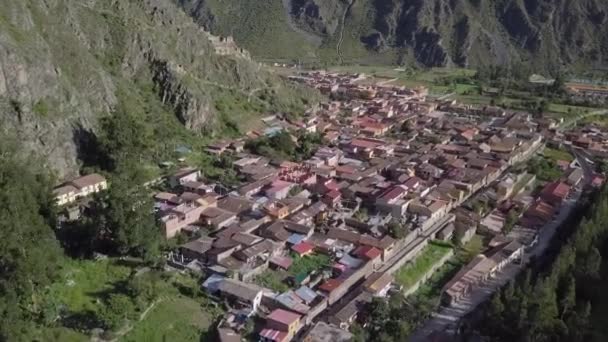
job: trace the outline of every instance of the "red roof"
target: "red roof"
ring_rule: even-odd
[[[341,195],[340,191],[332,190],[325,195],[326,196],[331,199],[334,200],[340,197]]]
[[[281,309],[275,309],[268,317],[267,315],[267,320],[271,320],[277,322],[287,325],[289,325],[297,321],[302,317],[298,314],[293,312]]]
[[[376,258],[382,254],[381,250],[375,247],[367,246],[360,246],[355,250],[353,254],[363,259],[372,260]]]
[[[339,186],[337,182],[333,179],[330,180],[324,184],[324,187],[329,190],[338,190],[339,188]]]
[[[311,244],[306,242],[301,242],[291,247],[293,248],[290,248],[297,253],[301,255],[309,252],[313,250],[314,248],[315,247]]]
[[[270,263],[274,264],[281,267],[285,269],[287,269],[291,266],[293,262],[291,258],[282,256],[275,256],[269,259]]]
[[[336,172],[341,173],[343,173],[352,174],[356,172],[356,169],[352,166],[347,165],[344,165],[336,167]],[[333,178],[332,181],[334,181]]]
[[[383,199],[389,201],[397,198],[404,194],[407,190],[400,186],[396,186],[391,188],[382,194],[381,197]]]
[[[542,194],[556,196],[563,199],[567,197],[570,191],[570,186],[563,182],[555,181],[557,182],[550,183],[543,189]]]
[[[272,341],[279,342],[286,340],[287,334],[287,332],[282,332],[277,330],[265,328],[260,332],[260,336]]]
[[[415,176],[410,178],[403,184],[409,189],[416,188],[422,181],[423,180]]]
[[[340,286],[342,282],[340,280],[336,279],[329,279],[320,286],[319,285],[319,289],[328,293],[330,293],[334,290],[339,286]]]
[[[366,149],[369,148],[375,148],[378,146],[382,145],[382,143],[365,139],[354,139],[351,143],[352,146]]]

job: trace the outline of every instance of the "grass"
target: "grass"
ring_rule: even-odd
[[[308,274],[313,271],[320,270],[329,266],[331,260],[329,256],[322,254],[316,254],[300,257],[294,257],[293,263],[289,270],[290,273],[295,276],[303,273]]]
[[[455,255],[442,266],[417,290],[414,296],[437,302],[438,304],[442,288],[459,270],[476,256],[483,251],[484,247],[483,237],[479,235],[475,235],[468,243],[461,247],[456,248]]]
[[[198,280],[186,274],[176,273],[160,284],[160,300],[142,321],[134,323],[134,328],[119,341],[200,341],[202,333],[206,332],[213,321],[223,313],[222,309],[204,295],[194,291],[200,287]]]
[[[277,271],[267,270],[262,273],[254,278],[254,281],[257,285],[273,290],[273,291],[282,293],[289,290],[289,286],[283,282],[283,277]]]
[[[199,341],[202,332],[208,328],[212,321],[213,317],[206,313],[201,308],[201,304],[191,298],[175,296],[162,301],[151,310],[143,321],[136,324],[134,329],[120,340],[125,342],[146,341]]]
[[[116,284],[126,280],[134,269],[132,266],[121,264],[115,260],[86,261],[78,261],[70,260],[64,267],[61,278],[61,280],[51,286],[50,293],[59,303],[65,306],[69,311],[74,312],[92,311],[96,312],[100,309],[102,305],[99,300],[100,294],[113,289]]]
[[[484,241],[482,236],[477,234],[472,237],[470,241],[463,246],[457,249],[456,254],[455,252],[456,257],[461,264],[465,264],[472,260],[479,254],[483,251],[484,247]]]
[[[428,272],[436,262],[447,254],[453,248],[446,246],[430,242],[421,253],[414,261],[407,264],[398,270],[398,271],[395,275],[395,281],[405,288],[408,288],[412,286],[422,278],[424,274]]]
[[[574,158],[571,153],[567,151],[559,149],[549,148],[548,147],[544,149],[543,154],[545,157],[550,159],[556,162],[560,160],[562,160],[570,162],[574,160]]]
[[[100,325],[95,319],[96,315],[104,309],[104,297],[111,293],[123,292],[125,282],[130,278],[139,263],[112,259],[96,261],[79,261],[71,260],[65,265],[61,279],[49,289],[49,293],[65,310],[70,320],[77,323],[75,327],[69,325],[46,329],[42,332],[52,341],[85,341],[91,338],[83,333]],[[157,274],[150,271],[139,275],[147,281],[156,280],[155,287],[160,300],[142,321],[130,323],[134,328],[119,340],[123,341],[162,341],[166,340],[199,341],[201,334],[222,311],[198,291],[199,281],[191,276],[177,273],[165,273]],[[77,326],[88,326],[83,329]]]

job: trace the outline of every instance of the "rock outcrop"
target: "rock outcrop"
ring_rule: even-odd
[[[377,60],[385,54],[390,62],[409,61],[428,66],[438,66],[454,64],[462,66],[499,63],[524,62],[540,68],[574,65],[606,66],[608,62],[608,28],[607,23],[608,1],[599,0],[354,0],[350,8],[348,0],[270,0],[270,4],[284,2],[288,8],[286,12],[301,29],[322,38],[324,44],[308,47],[309,53],[322,62],[336,58],[338,42],[343,47],[344,58],[354,61]],[[185,7],[197,22],[216,33],[227,34],[232,24],[231,19],[238,16],[239,0],[208,1],[204,0],[175,0]],[[250,47],[274,43],[259,40],[259,33],[278,26],[283,30],[293,30],[292,38],[302,34],[281,23],[287,22],[277,14],[272,22],[252,22],[250,30],[240,29],[237,43]],[[274,57],[294,57],[289,53],[294,47],[284,46],[281,54]],[[231,16],[223,16],[227,9],[231,9]],[[249,13],[246,17],[257,17],[258,13]],[[362,47],[367,49],[367,54],[361,52]],[[296,44],[302,44],[296,39],[291,39]]]
[[[250,94],[253,90],[272,88],[271,98],[267,99],[268,110],[292,96],[306,96],[300,91],[269,72],[249,58],[247,51],[241,49],[229,38],[216,37],[205,31],[170,0],[0,0],[0,129],[17,133],[25,149],[43,155],[60,176],[77,173],[81,138],[96,133],[99,118],[113,112],[121,100],[121,94],[128,91],[132,98],[153,92],[188,129],[201,130],[214,126],[218,113],[215,101],[226,93]]]

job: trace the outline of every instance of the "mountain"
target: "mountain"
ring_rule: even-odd
[[[214,36],[206,32],[170,0],[0,0],[0,131],[18,136],[23,149],[42,155],[59,177],[75,174],[81,165],[86,146],[96,139],[102,118],[118,112],[137,113],[137,117],[157,138],[157,143],[175,146],[186,128],[202,137],[219,134],[227,128],[246,127],[256,115],[272,111],[298,111],[317,94],[286,82],[249,57],[249,53],[239,48],[231,39]]]
[[[414,62],[426,66],[502,64],[523,62],[540,68],[568,66],[605,66],[608,62],[608,2],[604,0],[338,0],[275,0],[253,1],[229,0],[174,0],[181,6],[200,24],[215,33],[234,36],[237,42],[261,59],[321,62],[395,63]]]

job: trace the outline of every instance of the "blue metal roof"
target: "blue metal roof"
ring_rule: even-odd
[[[316,292],[306,286],[302,286],[295,291],[296,295],[301,298],[304,302],[308,304],[312,302],[317,296]]]
[[[306,236],[302,234],[293,233],[295,234],[291,234],[287,240],[288,243],[294,245],[298,244],[299,243],[306,238]]]

